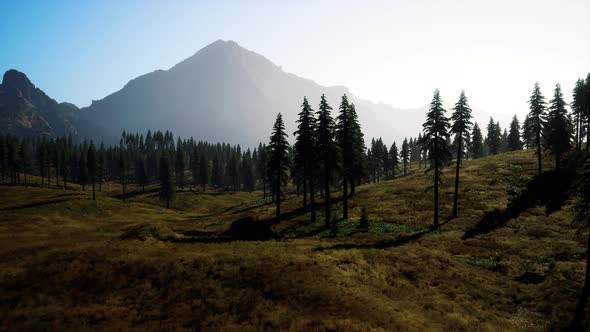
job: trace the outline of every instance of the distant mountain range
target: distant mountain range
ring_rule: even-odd
[[[168,70],[158,70],[133,79],[120,90],[79,110],[74,105],[66,103],[59,104],[33,85],[24,74],[11,70],[6,73],[0,91],[0,127],[2,132],[57,135],[70,132],[74,134],[108,142],[117,142],[122,131],[133,132],[143,132],[149,129],[173,130],[174,134],[184,137],[191,136],[198,140],[220,141],[251,146],[267,140],[277,112],[283,113],[289,135],[295,130],[295,122],[304,96],[308,97],[313,106],[317,106],[320,96],[324,93],[336,113],[342,95],[347,94],[350,100],[356,104],[361,124],[368,139],[372,137],[383,137],[386,142],[417,134],[424,116],[424,110],[400,110],[385,104],[378,104],[355,97],[347,88],[339,86],[323,87],[312,81],[286,72],[263,56],[243,48],[233,41],[218,40]]]

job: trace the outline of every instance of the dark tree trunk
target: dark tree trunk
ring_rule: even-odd
[[[93,200],[96,200],[95,189],[95,180],[93,177],[92,182],[92,196]]]
[[[316,218],[315,201],[315,190],[313,178],[312,177],[309,181],[310,189],[310,203],[309,207],[311,212],[311,222],[314,223],[316,222]]]
[[[307,182],[304,176],[303,183],[303,207],[306,211],[307,209]]]
[[[325,210],[325,225],[330,228],[331,202],[329,183],[330,182],[328,169],[325,170],[324,183],[324,188]]]
[[[168,196],[166,199],[166,208],[169,209],[170,205],[170,199]]]
[[[439,187],[439,165],[438,161],[435,161],[434,180],[434,216],[433,225],[435,229],[438,228],[439,210]]]
[[[541,146],[541,134],[539,131],[537,134],[537,150],[538,168],[538,174],[541,174],[542,172],[542,165]]]
[[[454,193],[453,212],[452,217],[455,218],[457,217],[458,203],[459,181],[460,172],[460,168],[462,152],[462,140],[461,133],[459,135],[457,156],[456,167],[455,190]]]
[[[276,221],[277,223],[280,222],[280,212],[281,214],[280,207],[281,201],[280,182],[280,176],[277,176],[276,183],[276,190],[275,188],[276,196]]]
[[[346,220],[348,219],[348,180],[346,176],[344,176],[343,179],[343,219]]]

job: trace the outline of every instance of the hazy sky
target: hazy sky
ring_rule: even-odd
[[[82,107],[117,90],[134,77],[158,69],[167,69],[217,39],[232,40],[265,56],[288,71],[326,85],[346,85],[358,97],[385,102],[399,108],[414,108],[429,104],[435,87],[440,89],[445,103],[454,103],[461,90],[465,89],[473,108],[484,114],[496,115],[503,121],[515,113],[522,115],[528,110],[526,102],[535,81],[540,83],[546,96],[550,96],[556,82],[562,83],[568,102],[576,79],[590,71],[590,0],[532,1],[367,1],[151,1],[20,1],[3,1],[0,16],[0,34],[3,38],[0,53],[0,71],[14,68],[25,72],[33,82],[59,101],[70,101]]]

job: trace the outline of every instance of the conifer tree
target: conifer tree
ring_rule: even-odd
[[[126,190],[127,178],[128,174],[127,173],[128,164],[126,151],[122,148],[122,145],[121,145],[118,158],[118,164],[119,180],[122,187],[123,194],[125,194]]]
[[[84,148],[80,151],[79,155],[78,164],[78,181],[81,186],[82,184],[82,190],[85,191],[85,186],[88,180],[88,172],[87,165],[86,152]]]
[[[209,162],[204,154],[200,156],[199,165],[199,181],[202,187],[203,191],[204,192],[209,181]]]
[[[173,180],[172,169],[170,165],[169,157],[167,152],[162,152],[160,159],[160,198],[165,204],[167,209],[170,208],[171,202],[173,202],[175,197],[175,181]]]
[[[199,182],[199,162],[200,164],[199,153],[197,147],[193,147],[192,152],[190,155],[190,166],[193,185],[194,185],[195,189],[198,188]]]
[[[95,187],[97,171],[97,165],[96,150],[94,145],[91,141],[87,154],[87,166],[88,172],[92,186],[92,199],[96,201]]]
[[[137,158],[135,166],[135,170],[136,184],[142,188],[142,192],[145,192],[145,185],[146,185],[148,181],[145,157],[141,155],[137,157]]]
[[[471,114],[472,110],[468,104],[468,100],[463,90],[458,101],[455,105],[453,115],[452,113],[451,119],[453,122],[451,129],[451,131],[455,136],[457,144],[456,157],[456,164],[455,185],[452,217],[457,217],[459,185],[460,167],[463,158],[464,150],[464,140],[468,140],[468,134],[472,125],[471,118],[472,118]]]
[[[581,145],[583,138],[583,134],[582,136],[585,115],[584,112],[586,93],[585,89],[586,87],[583,79],[578,79],[574,88],[573,93],[573,101],[571,105],[572,111],[574,116],[575,128],[575,147],[577,151],[581,151]]]
[[[510,125],[510,131],[507,138],[508,142],[508,147],[509,151],[515,151],[520,150],[524,147],[520,138],[520,125],[516,115],[514,115]]]
[[[102,190],[102,183],[104,179],[104,175],[106,164],[106,160],[104,143],[101,142],[100,147],[98,153],[98,165],[97,165],[99,188],[99,192],[103,191]],[[64,164],[67,159],[67,158],[64,154]]]
[[[349,116],[350,122],[353,132],[352,142],[354,154],[353,155],[353,162],[352,173],[350,177],[350,196],[354,196],[356,184],[359,183],[361,178],[365,175],[366,169],[365,151],[366,147],[365,146],[364,135],[363,135],[354,103],[350,103]]]
[[[61,172],[63,180],[64,185],[64,189],[67,189],[67,185],[68,177],[70,174],[70,166],[68,162],[69,161],[68,150],[67,148],[64,148],[60,155],[61,159]]]
[[[3,181],[5,180],[7,165],[7,150],[6,141],[3,135],[0,135],[0,170],[1,180]]]
[[[339,113],[337,117],[336,130],[335,138],[341,153],[342,162],[341,169],[343,189],[342,203],[343,207],[343,219],[348,220],[348,196],[349,194],[348,187],[350,180],[353,175],[354,171],[355,148],[354,143],[354,130],[350,112],[350,105],[347,96],[343,95],[339,109]]]
[[[402,144],[401,152],[400,153],[401,161],[403,164],[403,175],[406,176],[407,174],[407,169],[409,158],[409,148],[407,139],[405,138]]]
[[[545,99],[540,90],[539,84],[535,82],[533,93],[529,99],[529,105],[530,109],[529,116],[531,120],[531,125],[530,127],[531,131],[535,137],[535,143],[534,143],[537,148],[537,152],[538,172],[540,175],[542,172],[542,164],[541,143],[542,133],[544,128],[545,122],[545,112],[546,104]]]
[[[522,138],[524,147],[528,149],[535,147],[535,144],[536,140],[535,135],[533,131],[533,122],[529,115],[527,114],[523,123],[522,130]]]
[[[294,133],[295,138],[294,151],[294,172],[301,174],[303,182],[303,207],[307,209],[307,191],[309,184],[311,219],[312,223],[316,221],[315,201],[315,180],[317,164],[315,133],[316,125],[316,120],[314,116],[314,112],[305,96],[303,101],[297,122],[298,124],[297,129]]]
[[[563,98],[560,85],[557,83],[554,93],[554,97],[550,102],[549,110],[547,116],[547,120],[545,128],[545,139],[546,148],[555,156],[555,168],[559,170],[562,155],[571,149],[571,135],[572,137],[570,119],[565,108],[566,104]]]
[[[179,136],[177,143],[176,150],[175,169],[177,185],[181,188],[185,187],[184,186],[184,181],[185,159],[184,150],[182,142]]]
[[[332,172],[336,170],[338,166],[339,152],[339,148],[335,142],[334,135],[335,124],[331,114],[332,109],[327,102],[325,95],[322,94],[318,112],[317,110],[318,121],[316,130],[317,148],[319,160],[321,161],[322,175],[324,183],[325,215],[325,223],[327,228],[330,228],[331,224],[330,220],[331,214],[331,208],[330,185]]]
[[[29,171],[30,163],[30,158],[29,153],[28,146],[27,142],[23,139],[20,145],[19,154],[20,166],[20,170],[22,171],[24,179],[24,184],[26,187],[27,183],[27,179],[26,175]]]
[[[289,145],[286,139],[285,127],[283,122],[281,112],[277,116],[270,139],[268,147],[269,163],[268,167],[269,173],[269,178],[273,180],[274,184],[276,199],[275,197],[276,209],[276,222],[280,221],[280,211],[282,188],[286,184],[288,179],[289,159]]]
[[[446,142],[449,135],[448,131],[449,123],[445,115],[446,110],[444,110],[442,102],[438,88],[435,92],[428,112],[426,121],[423,125],[424,132],[421,143],[425,146],[429,153],[430,165],[430,169],[434,174],[434,210],[433,227],[437,229],[439,222],[439,192],[440,180],[443,165],[450,161],[451,155]]]
[[[498,124],[494,123],[493,118],[490,118],[490,121],[487,127],[487,136],[485,141],[491,155],[496,155],[500,152],[501,138],[501,130]]]
[[[391,164],[392,177],[394,180],[397,176],[399,169],[400,160],[399,159],[399,154],[398,149],[395,142],[393,142],[390,148],[389,153]]]

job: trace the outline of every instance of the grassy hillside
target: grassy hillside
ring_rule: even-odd
[[[570,320],[584,277],[585,243],[572,224],[572,202],[568,199],[549,209],[539,204],[525,205],[514,219],[501,214],[510,200],[526,194],[525,188],[535,173],[533,153],[527,150],[465,162],[462,178],[459,218],[446,220],[437,232],[430,230],[432,201],[429,176],[414,167],[412,175],[399,179],[361,186],[351,202],[351,220],[341,222],[335,237],[322,227],[322,213],[317,224],[310,224],[299,197],[289,197],[284,206],[284,221],[272,227],[278,238],[267,241],[234,241],[221,235],[234,220],[249,216],[262,221],[272,219],[274,208],[257,193],[196,192],[179,189],[174,211],[160,208],[156,186],[122,195],[119,185],[108,184],[94,202],[74,184],[70,190],[0,185],[0,321],[2,330],[44,329],[153,330],[194,330],[196,325],[205,330],[328,330],[332,331],[409,330],[541,331],[563,327]],[[443,217],[451,213],[454,173],[447,169],[441,193]],[[366,206],[371,221],[368,234],[357,231],[361,207]],[[520,278],[526,271],[541,273],[546,277],[539,283],[528,283]]]

